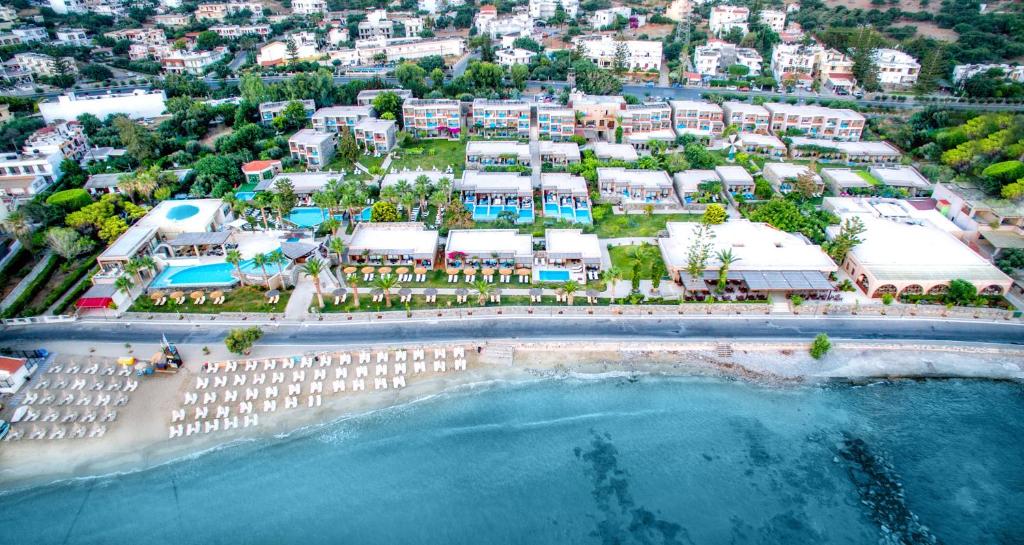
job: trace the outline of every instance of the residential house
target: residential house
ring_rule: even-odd
[[[590,95],[578,92],[572,92],[569,97],[569,105],[575,112],[576,126],[588,140],[599,140],[612,141],[619,118],[626,105],[625,100],[620,96]]]
[[[582,47],[584,55],[600,67],[606,69],[612,69],[621,58],[619,49],[624,49],[624,69],[631,72],[652,71],[660,70],[662,59],[662,41],[634,40],[616,40],[613,36],[605,34],[581,35],[573,40],[576,45]]]
[[[194,75],[201,75],[228,56],[228,51],[226,47],[220,46],[212,50],[206,51],[189,51],[181,50],[175,51],[161,59],[161,64],[165,72],[169,74],[177,74],[186,73]]]
[[[26,52],[22,53],[16,53],[13,57],[14,62],[21,68],[28,71],[37,76],[46,76],[50,77],[58,75],[59,69],[57,59],[49,55],[32,52]],[[74,57],[63,57],[64,66],[69,74],[74,74],[78,72]]]
[[[881,48],[875,50],[872,55],[877,71],[879,84],[884,88],[891,89],[904,89],[912,87],[917,81],[922,67],[911,55],[898,50]]]
[[[801,43],[787,44],[783,43],[775,46],[772,51],[771,70],[774,77],[781,84],[791,85],[801,88],[808,89],[812,86],[819,60],[824,52],[824,48],[817,44],[805,44]]]
[[[557,13],[560,7],[569,19],[575,18],[579,9],[579,0],[529,0],[529,15],[535,19],[549,20]]]
[[[741,65],[747,67],[751,75],[761,74],[763,58],[755,49],[742,47],[713,38],[705,45],[695,47],[694,60],[695,67],[702,76],[712,77],[726,74],[729,67],[736,65]]]
[[[894,165],[892,166],[872,166],[868,172],[884,185],[900,189],[906,192],[909,197],[930,196],[933,190],[933,184],[911,165]]]
[[[793,158],[820,157],[828,159],[862,163],[896,163],[901,159],[902,153],[889,143],[882,141],[837,141],[794,136],[790,137],[789,156]]]
[[[196,20],[201,21],[205,19],[222,20],[229,15],[233,15],[248,11],[253,19],[257,19],[262,18],[264,14],[262,3],[256,2],[234,1],[225,3],[211,3],[199,4],[194,13]]]
[[[712,7],[709,20],[708,26],[711,33],[716,36],[721,36],[728,33],[732,28],[737,28],[745,34],[749,31],[747,22],[750,13],[749,8],[742,6],[719,5]]]
[[[495,53],[498,64],[508,67],[518,64],[529,65],[531,61],[537,54],[533,51],[520,48],[507,48],[499,50]]]
[[[0,393],[10,395],[15,394],[24,384],[30,380],[31,376],[37,368],[37,363],[33,360],[25,358],[20,358],[4,356],[0,356]]]
[[[618,144],[603,142],[595,142],[590,147],[593,152],[595,157],[599,160],[606,161],[610,160],[632,162],[638,160],[639,157],[635,148],[629,143]]]
[[[246,179],[246,183],[250,183],[257,184],[264,180],[270,180],[282,171],[282,162],[279,160],[254,160],[246,163],[242,165],[241,169]]]

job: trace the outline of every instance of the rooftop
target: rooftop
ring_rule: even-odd
[[[348,244],[349,254],[357,254],[367,250],[373,253],[396,255],[433,255],[437,248],[438,240],[438,232],[434,230],[427,230],[424,224],[415,222],[385,223],[364,223],[357,224],[353,234]]]
[[[685,192],[694,192],[698,190],[701,183],[710,182],[719,182],[720,178],[715,170],[702,170],[695,169],[678,172],[673,176],[673,178],[677,188]]]
[[[878,180],[884,184],[895,187],[910,187],[922,189],[929,189],[932,185],[917,169],[911,166],[894,166],[892,167],[872,167],[870,171]]]
[[[540,183],[542,189],[549,190],[557,190],[586,196],[588,193],[586,180],[582,177],[566,173],[542,173]]]
[[[281,165],[281,160],[257,160],[255,161],[251,161],[243,164],[241,168],[244,173],[258,173],[270,168]]]
[[[628,169],[620,167],[602,167],[597,169],[598,180],[610,179],[621,182],[625,182],[631,186],[640,186],[650,188],[668,188],[672,187],[672,181],[665,171],[657,170]]]
[[[499,155],[514,154],[520,157],[524,157],[529,158],[530,154],[529,144],[514,141],[478,140],[468,141],[466,148],[466,154]]]
[[[116,187],[120,178],[127,175],[131,175],[133,173],[106,173],[104,174],[98,174],[90,175],[84,187],[87,189],[103,189]],[[193,170],[190,169],[176,169],[178,170],[163,171],[171,173],[176,176],[179,182],[185,180]]]
[[[710,228],[714,234],[713,244],[716,251],[730,249],[738,260],[730,266],[730,271],[740,272],[749,271],[809,271],[832,272],[839,268],[820,248],[800,236],[779,230],[765,223],[756,223],[745,220],[733,219]],[[696,223],[669,222],[666,226],[669,237],[658,239],[666,264],[677,269],[686,269],[688,261],[687,256]],[[722,263],[713,255],[717,252],[713,252],[705,268],[709,270],[718,270]]]
[[[451,230],[448,235],[446,249],[447,253],[456,252],[461,252],[468,255],[485,257],[493,253],[497,253],[522,258],[530,258],[533,252],[532,235],[526,234],[520,234],[516,229],[470,229],[468,230]]]
[[[489,193],[499,193],[503,192],[527,195],[532,194],[531,176],[525,176],[512,172],[484,172],[472,170],[465,170],[462,179],[455,183],[456,189]]]
[[[549,257],[580,259],[600,259],[602,255],[600,242],[596,234],[584,234],[580,229],[547,229],[545,233],[545,247]]]
[[[714,170],[719,176],[723,183],[736,185],[753,184],[755,179],[748,173],[746,169],[740,166],[716,166]]]
[[[553,154],[564,155],[570,161],[579,161],[581,156],[578,145],[574,142],[557,142],[546,140],[539,141],[539,149],[541,154]]]
[[[289,138],[289,142],[293,142],[306,145],[319,145],[324,142],[329,140],[333,140],[334,135],[329,133],[321,133],[311,129],[300,129]]]
[[[600,159],[607,159],[627,161],[637,161],[638,155],[633,145],[627,143],[621,144],[616,144],[599,141],[591,145],[591,148],[594,152],[596,157]]]

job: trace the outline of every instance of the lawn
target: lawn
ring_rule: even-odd
[[[425,170],[438,170],[445,171],[449,164],[454,169],[453,178],[459,177],[464,169],[466,144],[460,141],[452,141],[441,139],[434,140],[422,140],[418,143],[406,148],[396,148],[393,152],[393,159],[390,168],[392,172],[399,172],[405,169],[414,171],[418,168]]]
[[[268,304],[264,289],[252,286],[225,291],[225,302],[220,305],[213,305],[209,298],[204,305],[195,305],[189,297],[183,305],[175,305],[172,301],[168,301],[165,305],[157,306],[145,295],[140,296],[129,309],[130,312],[176,313],[214,314],[224,312],[279,313],[284,312],[291,294],[291,290],[283,291],[279,301],[273,305]]]
[[[594,223],[593,232],[600,238],[647,237],[653,237],[664,230],[667,222],[688,222],[699,221],[700,214],[653,214],[649,217],[645,214],[613,214],[612,205],[607,204],[594,205],[593,212]]]
[[[412,310],[460,310],[470,312],[484,307],[493,308],[516,306],[566,306],[566,302],[557,302],[554,296],[543,296],[541,302],[530,302],[529,296],[502,296],[500,304],[487,301],[483,307],[478,304],[478,300],[475,294],[469,293],[466,303],[456,303],[454,295],[439,295],[435,303],[425,303],[422,295],[414,295],[410,303],[401,303],[397,294],[392,297],[392,307],[388,308],[383,301],[379,302],[373,302],[369,295],[360,292],[360,307],[355,308],[351,296],[345,303],[338,305],[333,305],[333,298],[325,298],[326,305],[320,312],[327,313],[376,312]],[[574,296],[573,307],[579,307],[588,306],[585,291],[581,290]],[[610,305],[610,299],[598,299],[597,305]]]
[[[864,180],[870,184],[876,186],[880,184],[879,180],[872,175],[869,171],[863,170],[855,170],[854,172]]]
[[[622,273],[623,277],[622,281],[629,281],[632,277],[634,262],[637,261],[636,252],[642,247],[639,245],[626,245],[622,246],[615,246],[608,249],[613,266],[619,269]],[[652,245],[648,255],[644,256],[640,260],[640,279],[645,280],[652,280],[652,270],[656,264],[663,264],[661,255],[657,247]]]

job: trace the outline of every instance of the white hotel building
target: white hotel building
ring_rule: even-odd
[[[47,124],[53,123],[59,120],[72,120],[85,113],[93,114],[100,119],[105,119],[109,114],[122,113],[134,119],[157,117],[166,111],[166,96],[163,90],[150,91],[139,89],[133,91],[121,92],[78,93],[72,92],[44,102],[39,103],[40,113]]]
[[[727,33],[733,28],[738,28],[744,33],[748,32],[748,25],[747,23],[750,11],[747,7],[739,6],[721,5],[712,7],[709,22],[709,30],[716,36],[720,36]]]
[[[872,55],[878,72],[879,83],[885,88],[897,89],[910,87],[916,83],[919,76],[921,66],[914,58],[904,52],[892,49],[876,49]]]
[[[576,38],[575,43],[582,46],[585,56],[602,68],[610,69],[614,66],[617,48],[623,45],[627,48],[626,63],[628,71],[640,71],[659,70],[662,62],[662,43],[658,41],[628,40],[617,41],[610,35],[584,35]]]
[[[529,0],[529,15],[535,19],[540,19],[547,20],[554,16],[557,11],[558,6],[561,6],[569,18],[575,18],[579,9],[579,0]]]

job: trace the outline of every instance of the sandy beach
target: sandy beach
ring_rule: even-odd
[[[375,362],[368,363],[367,388],[362,391],[332,391],[326,386],[322,394],[310,395],[316,365],[263,370],[263,361],[306,355],[351,353],[353,376],[361,350],[375,354],[387,347],[257,347],[249,357],[230,356],[220,347],[207,351],[202,346],[179,346],[187,365],[175,375],[144,376],[103,437],[5,441],[0,447],[0,489],[12,489],[57,480],[140,470],[239,441],[281,434],[394,405],[411,403],[448,391],[496,381],[546,380],[566,376],[591,374],[727,376],[769,384],[789,385],[842,379],[860,381],[890,378],[936,378],[959,377],[1010,380],[1024,379],[1024,350],[996,346],[841,342],[821,361],[809,357],[805,344],[780,342],[580,343],[505,343],[461,345],[465,352],[466,370],[451,368],[453,345],[423,345],[427,361],[422,372],[413,373],[412,344],[391,347],[385,379],[395,380],[396,348],[409,350],[405,387],[376,390],[372,384]],[[258,399],[253,404],[259,425],[215,430],[169,438],[173,411],[182,411],[184,425],[200,420],[192,415],[204,403],[185,404],[189,393],[205,394],[196,383],[216,375],[202,371],[203,362],[217,363],[230,360],[261,362],[248,376],[282,374],[282,378],[302,384],[297,406],[285,409],[283,399],[289,396],[282,390],[276,410],[267,412]],[[156,346],[59,343],[51,347],[55,363],[107,364],[130,350],[142,358],[154,352]],[[210,414],[203,422],[215,420],[214,406],[230,406],[236,417],[238,402],[222,400],[230,385],[221,387],[219,403],[209,402]],[[431,366],[434,348],[446,348],[449,365],[444,372]],[[322,372],[340,373],[341,361],[335,360]],[[320,382],[331,384],[332,375]],[[46,375],[34,377],[34,384]],[[294,373],[302,371],[302,381]],[[250,383],[235,389],[243,391]]]

